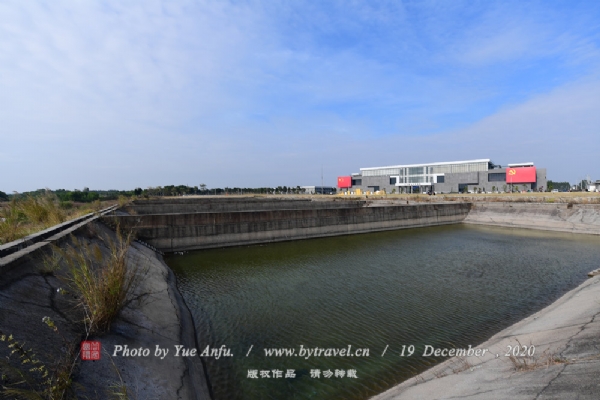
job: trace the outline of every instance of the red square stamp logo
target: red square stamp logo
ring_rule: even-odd
[[[80,352],[82,360],[100,360],[101,356],[100,357],[101,351],[101,342],[97,341],[81,341],[81,347]]]

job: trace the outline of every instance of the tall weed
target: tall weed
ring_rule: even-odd
[[[119,207],[123,207],[132,201],[131,200],[131,199],[123,195],[119,195],[118,200]]]
[[[0,360],[0,369],[2,373],[2,385],[0,389],[0,398],[15,399],[60,400],[72,397],[72,373],[77,361],[75,344],[69,342],[62,336],[65,353],[60,355],[51,363],[43,363],[31,348],[27,349],[24,342],[17,341],[12,334],[6,335],[0,331],[0,342],[6,342],[10,352],[9,356]],[[60,334],[54,322],[48,317],[44,317],[43,322],[56,332]],[[10,362],[13,355],[18,356],[18,362]]]
[[[66,218],[66,214],[60,206],[58,201],[55,196],[49,194],[42,196],[27,196],[23,198],[14,197],[11,201],[0,210],[0,244],[6,243],[23,237],[33,232],[64,222]]]
[[[127,254],[132,238],[131,234],[124,235],[117,227],[116,239],[112,239],[107,235],[99,235],[108,248],[104,253],[96,243],[89,244],[85,241],[72,237],[72,245],[62,249],[56,248],[55,251],[59,253],[67,266],[68,274],[65,278],[71,289],[79,294],[80,303],[85,315],[85,323],[88,334],[100,333],[109,330],[111,323],[130,298],[133,290],[137,283],[137,265],[128,269]]]
[[[0,209],[0,244],[6,243],[17,239],[26,235],[24,227],[26,220],[24,215],[19,210],[16,199],[14,197],[9,204]]]
[[[35,223],[41,223],[51,225],[58,224],[64,222],[66,216],[63,210],[59,207],[57,199],[51,195],[46,195],[37,197],[29,196],[17,202],[17,208],[21,211],[28,221]]]

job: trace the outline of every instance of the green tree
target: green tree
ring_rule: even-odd
[[[174,185],[166,185],[168,186],[164,186],[162,192],[164,197],[165,196],[173,196],[174,194]]]
[[[554,189],[556,189],[560,191],[569,191],[571,187],[571,186],[569,182],[556,182],[551,180],[547,180],[547,190],[550,191]]]

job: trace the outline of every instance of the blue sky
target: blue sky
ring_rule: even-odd
[[[574,182],[587,176],[600,180],[600,1],[285,1],[32,1],[8,0],[0,3],[0,190],[7,192],[52,188],[128,189],[173,184],[243,187],[320,184],[322,167],[326,184],[335,185],[337,176],[357,172],[362,167],[486,158],[500,164],[531,161],[548,169],[548,179]]]

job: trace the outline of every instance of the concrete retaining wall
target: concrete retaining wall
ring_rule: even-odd
[[[164,251],[179,251],[311,238],[407,228],[458,223],[464,220],[470,209],[470,203],[456,204],[427,204],[394,206],[353,208],[258,211],[252,212],[219,212],[180,214],[113,216],[104,217],[107,222],[113,224],[120,223],[121,227],[134,230],[139,238]]]
[[[306,198],[302,199],[294,198],[264,198],[242,197],[222,198],[200,197],[192,197],[188,198],[174,198],[146,201],[135,201],[125,208],[131,214],[143,215],[156,214],[174,214],[208,212],[260,211],[265,210],[321,209],[358,208],[365,206],[366,200],[351,200],[340,198],[328,198],[318,199]]]
[[[506,202],[508,203],[480,203],[474,204],[464,223],[535,229],[600,235],[600,205],[586,204],[551,204]]]

